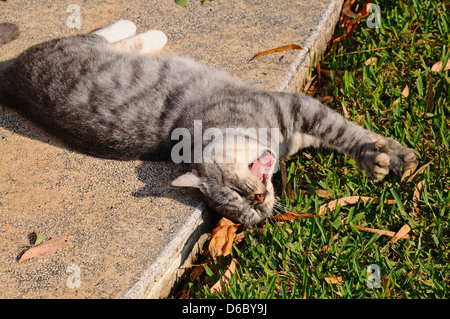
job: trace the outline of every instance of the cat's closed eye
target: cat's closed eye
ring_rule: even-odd
[[[245,198],[249,198],[251,202],[255,205],[260,203],[264,203],[264,202],[266,199],[268,193],[266,190],[264,193],[250,194],[244,194],[244,192],[236,188],[232,188],[240,197]]]

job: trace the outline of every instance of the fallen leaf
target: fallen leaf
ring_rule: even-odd
[[[276,215],[271,218],[274,219],[286,221],[288,221],[297,218],[309,218],[314,217],[314,215],[306,213],[296,213],[295,211],[291,211],[280,215]]]
[[[313,157],[310,153],[304,152],[302,152],[302,155],[308,159],[310,160],[314,158]]]
[[[415,186],[413,196],[413,212],[417,214],[420,214],[419,205],[420,195],[422,191],[425,182],[426,181],[422,180]]]
[[[415,171],[413,175],[409,176],[408,180],[407,181],[407,182],[411,182],[414,178],[416,176],[421,173],[433,162],[434,158],[432,160],[425,164]]]
[[[393,236],[389,242],[390,245],[394,244],[396,242],[403,237],[408,234],[411,229],[411,228],[408,224],[404,224],[397,233]]]
[[[320,189],[316,189],[315,192],[320,198],[333,199],[334,199],[334,195],[330,192],[328,190]]]
[[[220,292],[218,291],[222,292],[224,287],[228,282],[232,275],[236,270],[236,266],[237,262],[235,258],[233,258],[228,268],[225,272],[224,275],[210,288],[211,293]]]
[[[402,92],[402,98],[403,100],[409,96],[409,87],[410,86],[406,85]],[[393,106],[395,107],[400,102],[400,98],[399,98],[393,102]]]
[[[343,282],[343,277],[341,276],[337,276],[339,277],[325,277],[325,281],[329,284],[337,284]]]
[[[366,15],[362,15],[354,13],[351,9],[351,7],[355,2],[355,0],[346,0],[344,3],[342,10],[342,13],[346,16],[350,18],[354,18],[359,19],[364,18],[368,16],[367,12],[366,11]]]
[[[365,227],[356,225],[354,225],[358,230],[371,233],[376,233],[385,236],[393,237],[396,233],[392,231],[378,229]],[[411,239],[408,233],[402,237],[400,238],[408,240]]]
[[[239,233],[235,236],[234,243],[237,244],[241,242],[245,237],[245,232],[241,232]]]
[[[252,61],[265,55],[278,52],[289,50],[300,50],[304,49],[300,46],[295,44],[289,44],[291,45],[287,45],[276,48],[261,52],[252,57],[249,61]]]
[[[370,8],[373,4],[371,0],[370,0],[366,2],[363,6],[360,13],[362,16],[367,17],[371,14],[370,9]]]
[[[440,61],[436,63],[431,67],[431,71],[434,72],[440,72],[443,66],[443,61]],[[448,59],[445,68],[444,66],[444,71],[445,71],[450,69],[450,58],[449,61]]]
[[[235,224],[231,221],[226,218],[222,218],[219,222],[217,227],[213,231],[211,240],[209,244],[209,252],[212,257],[215,258],[222,256],[227,256],[231,251],[234,240],[236,233],[239,224]]]
[[[198,279],[200,276],[204,271],[204,269],[203,265],[196,265],[192,270],[190,274],[189,275],[189,281],[192,282]]]
[[[364,64],[367,66],[374,65],[378,62],[378,58],[376,57],[372,57],[368,59],[367,59]]]
[[[345,101],[343,98],[341,101],[342,110],[344,117],[349,118],[349,114],[347,110]]]
[[[407,97],[409,96],[409,87],[407,84],[402,92],[402,97],[406,98]]]
[[[74,237],[73,235],[69,235],[65,236],[62,236],[51,239],[29,249],[25,251],[23,255],[20,258],[18,262],[20,263],[29,259],[37,257],[43,254],[51,252],[63,247],[69,244],[73,241]]]
[[[326,211],[333,211],[336,207],[338,205],[342,207],[344,206],[358,203],[360,201],[367,202],[373,200],[375,204],[376,203],[380,203],[380,199],[374,199],[373,197],[365,196],[348,196],[350,197],[345,197],[335,200],[331,201],[328,203],[322,205],[319,209],[319,215],[323,214]],[[389,204],[393,204],[396,202],[393,200],[388,200],[384,202]]]
[[[353,33],[356,28],[356,22],[353,20],[347,20],[344,25],[344,26],[346,29],[345,34],[333,40],[333,44],[331,50],[327,55],[329,55],[333,50],[333,48],[336,49],[339,42],[350,39]]]
[[[402,182],[407,178],[411,176],[415,171],[417,168],[417,166],[415,166],[410,168],[405,171],[404,172],[401,177],[401,182]]]
[[[314,77],[309,78],[307,84],[304,86],[303,91],[304,94],[307,94],[312,84],[315,80],[317,76],[317,74],[313,76]]]

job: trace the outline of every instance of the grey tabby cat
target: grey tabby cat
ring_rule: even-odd
[[[271,92],[250,87],[224,73],[216,71],[186,58],[167,56],[145,55],[151,37],[118,35],[111,31],[125,29],[131,22],[121,20],[110,27],[87,34],[53,40],[33,46],[15,58],[2,63],[0,70],[0,103],[13,107],[32,120],[48,129],[76,150],[95,156],[115,159],[174,160],[174,146],[179,143],[174,133],[177,128],[183,128],[193,136],[197,133],[194,124],[200,121],[202,137],[210,129],[215,129],[209,138],[189,144],[191,149],[185,149],[178,155],[191,157],[192,170],[173,181],[174,186],[199,188],[209,206],[219,214],[249,227],[272,215],[275,199],[271,178],[278,159],[296,153],[300,149],[311,146],[331,148],[351,156],[371,180],[379,181],[390,171],[396,174],[418,164],[414,152],[392,139],[375,134],[349,121],[339,114],[312,98],[299,93]],[[0,24],[0,45],[13,40],[18,34],[17,26],[10,24]],[[246,143],[223,142],[230,128],[242,128],[235,131]],[[248,133],[250,128],[267,128],[269,138],[264,139],[257,135]],[[192,153],[199,150],[210,155],[199,161],[194,159]],[[231,161],[224,161],[219,157],[234,151]],[[214,152],[210,147],[214,141]]]

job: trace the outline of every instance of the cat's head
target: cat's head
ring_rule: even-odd
[[[195,164],[195,169],[179,177],[172,182],[172,185],[180,187],[194,187],[199,189],[205,196],[205,200],[209,207],[213,209],[220,215],[241,224],[246,227],[251,227],[266,218],[271,216],[275,202],[274,191],[271,179],[274,169],[275,156],[269,151],[267,151],[254,161],[249,163],[211,163]]]

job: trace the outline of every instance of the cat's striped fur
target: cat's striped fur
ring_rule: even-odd
[[[214,128],[226,135],[226,128],[257,128],[278,129],[279,134],[269,142],[247,136],[251,148],[257,144],[259,150],[267,150],[276,159],[296,153],[299,149],[311,146],[323,146],[333,148],[354,158],[359,168],[364,170],[371,180],[380,180],[390,171],[399,174],[402,170],[418,164],[414,152],[392,139],[375,134],[347,120],[339,114],[312,98],[299,93],[262,91],[246,85],[224,73],[216,71],[186,58],[162,56],[146,56],[124,50],[132,50],[136,45],[117,45],[96,34],[88,34],[53,40],[34,46],[0,68],[0,102],[9,105],[53,132],[75,149],[96,156],[118,159],[131,159],[170,160],[172,147],[177,143],[170,137],[175,128],[185,128],[194,136],[194,121],[201,120],[203,132],[209,128]],[[263,218],[271,216],[275,200],[271,177],[274,165],[270,165],[263,174],[255,174],[251,167],[262,166],[257,157],[250,155],[247,162],[223,163],[191,163],[193,170],[173,181],[174,186],[197,187],[202,191],[209,206],[221,215],[251,227]],[[0,26],[0,44],[10,41],[18,35],[16,26],[4,24]],[[240,152],[248,152],[248,147],[238,147]],[[236,145],[227,145],[224,149],[236,149]],[[202,149],[211,141],[202,141]]]

